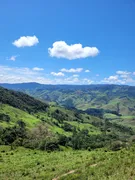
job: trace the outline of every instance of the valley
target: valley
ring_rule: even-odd
[[[121,98],[112,96],[107,105],[106,106],[101,103],[101,98],[95,95],[93,100],[89,100],[90,95],[98,92],[92,89],[96,87],[89,86],[87,90],[84,90],[84,86],[74,87],[63,86],[63,89],[57,87],[51,86],[51,90],[42,90],[30,88],[23,89],[21,83],[19,88],[13,88],[7,89],[0,86],[0,179],[45,179],[49,180],[53,179],[86,179],[90,178],[94,180],[103,179],[103,180],[112,179],[128,179],[134,177],[134,168],[135,162],[133,157],[135,149],[135,135],[134,112],[129,109],[127,105],[134,106],[134,96],[127,92],[127,88],[125,94],[126,98],[126,102]],[[119,102],[113,104],[115,108],[110,108],[110,102],[114,101],[113,99],[119,99]],[[122,112],[121,106],[130,110],[127,114]],[[104,90],[101,94],[101,86],[98,91],[100,91],[100,97],[104,96],[107,92]],[[84,105],[89,103],[88,110]],[[81,94],[77,88],[82,88]],[[49,100],[45,97],[48,96],[53,99]],[[91,101],[96,102],[93,107]],[[58,94],[54,92],[56,87]],[[79,102],[82,108],[78,107]],[[19,85],[9,85],[14,87]],[[56,98],[51,94],[56,94]],[[103,105],[99,108],[98,104]],[[31,84],[24,84],[28,86]]]

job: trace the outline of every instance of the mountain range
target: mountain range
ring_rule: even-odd
[[[64,106],[70,108],[74,108],[82,110],[86,110],[90,108],[102,109],[107,110],[115,111],[119,114],[126,116],[134,116],[135,114],[135,87],[133,86],[121,85],[46,85],[35,83],[21,83],[19,84],[0,84],[3,87],[15,90],[24,92],[41,100],[49,102],[54,102],[62,106]]]

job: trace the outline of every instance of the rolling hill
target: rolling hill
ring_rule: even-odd
[[[58,106],[50,105],[44,102],[42,102],[32,97],[21,92],[17,92],[0,87],[0,128],[4,130],[1,133],[6,129],[10,128],[11,129],[19,125],[20,122],[25,124],[25,128],[28,130],[31,130],[41,124],[45,124],[49,130],[50,131],[55,135],[58,136],[56,135],[72,136],[75,128],[78,132],[84,129],[88,131],[89,134],[96,135],[101,134],[101,130],[100,127],[93,125],[92,122],[98,122],[103,124],[101,119],[97,117],[90,116],[83,112],[81,114],[79,111],[66,109]]]
[[[107,142],[113,135],[115,139],[119,138],[124,139],[124,137],[129,137],[134,134],[134,129],[125,125],[122,125],[116,122],[112,122],[101,117],[96,114],[92,115],[93,114],[86,111],[78,110],[74,108],[68,108],[61,107],[57,105],[52,104],[50,105],[44,102],[42,102],[32,97],[21,92],[18,92],[0,87],[0,125],[2,129],[6,129],[10,128],[11,129],[19,125],[20,127],[24,123],[26,130],[30,130],[38,126],[39,124],[44,123],[52,134],[53,132],[54,136],[63,135],[67,137],[73,137],[66,140],[69,142],[66,144],[70,144],[71,139],[76,136],[76,138],[85,134],[89,136],[93,136],[94,140],[98,136],[103,135],[102,140],[107,137]],[[95,114],[95,109],[94,112]],[[80,147],[75,147],[78,148]]]
[[[98,117],[110,120],[118,123],[124,125],[135,128],[135,87],[133,86],[121,85],[46,85],[35,83],[23,83],[21,84],[1,84],[1,86],[11,89],[24,92],[42,101],[62,106],[72,110],[72,109],[76,109],[84,111],[90,115],[98,116]]]
[[[61,105],[68,107],[74,107],[78,109],[85,110],[89,109],[90,108],[105,109],[113,110],[111,111],[116,111],[120,114],[127,116],[134,116],[135,114],[135,87],[133,86],[121,85],[43,85],[36,83],[24,83],[20,84],[1,84],[1,86],[11,89],[15,90],[22,91],[39,99],[44,100],[50,102],[55,102]]]
[[[135,149],[133,145],[135,132],[132,128],[118,123],[103,117],[99,118],[99,114],[105,110],[97,109],[96,111],[88,108],[88,112],[71,107],[66,108],[58,105],[55,103],[47,103],[34,98],[21,92],[10,90],[0,87],[0,179],[46,179],[50,180],[65,179],[88,179],[90,176],[93,180],[100,179],[108,179],[130,178],[134,177],[134,167],[135,163],[133,158]],[[117,116],[111,111],[106,111],[105,115]],[[94,116],[90,114],[94,112]]]

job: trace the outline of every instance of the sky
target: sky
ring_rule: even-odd
[[[55,0],[0,0],[0,83],[11,83],[34,82],[45,84],[122,84],[135,85],[135,0]]]

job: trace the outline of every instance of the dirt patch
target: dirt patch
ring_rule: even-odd
[[[62,177],[67,176],[67,175],[75,173],[78,169],[74,170],[72,170],[62,175],[52,179],[53,180],[58,180]],[[90,165],[90,167],[94,167],[98,165],[97,164],[94,164]]]

